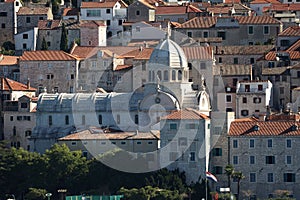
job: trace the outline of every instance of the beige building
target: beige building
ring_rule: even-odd
[[[278,190],[283,190],[288,191],[289,195],[295,199],[299,199],[299,175],[298,171],[299,165],[298,152],[300,131],[299,130],[299,115],[284,115],[282,114],[268,117],[268,121],[243,121],[239,120],[231,123],[230,129],[228,134],[229,138],[229,142],[228,142],[230,151],[229,155],[230,161],[229,163],[233,165],[236,171],[241,171],[245,177],[245,178],[241,180],[240,191],[241,199],[246,198],[245,194],[248,194],[250,197],[260,199],[275,198]],[[233,193],[237,194],[237,183],[233,181],[231,185],[231,189]]]
[[[71,93],[75,92],[77,88],[78,70],[79,59],[72,55],[62,51],[25,51],[20,58],[20,81],[25,82],[29,79],[33,87],[37,88],[39,93],[46,88],[47,91],[51,93],[56,93],[60,92]]]
[[[0,54],[0,76],[2,77],[6,77],[13,80],[18,81],[19,81],[20,76],[19,67],[19,57],[17,56],[11,56]]]

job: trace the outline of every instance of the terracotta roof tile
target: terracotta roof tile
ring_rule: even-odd
[[[106,26],[103,21],[97,21],[93,20],[91,21],[82,21],[82,24],[81,22],[80,27],[95,27]]]
[[[271,6],[265,7],[264,6],[263,12],[276,11],[274,12],[282,11],[286,12],[287,11],[299,11],[300,9],[300,5],[298,4],[272,4]]]
[[[159,131],[143,132],[115,132],[105,133],[103,129],[98,128],[94,128],[92,129],[85,130],[72,134],[71,134],[59,139],[60,141],[85,140],[125,140],[130,139],[130,140],[134,139],[139,140],[159,140],[160,136],[160,135]]]
[[[215,55],[261,55],[273,49],[275,47],[272,45],[257,45],[245,46],[239,45],[241,46],[217,46],[213,49],[215,49]]]
[[[183,110],[175,111],[172,113],[164,117],[162,117],[162,119],[169,120],[182,120],[191,119],[195,120],[206,119],[210,118],[208,116],[195,110],[191,109],[185,109]]]
[[[300,127],[300,122],[298,122],[290,120],[291,121],[255,121],[243,122],[235,121],[231,123],[229,132],[229,136],[243,136],[245,137],[250,136],[248,137],[257,136],[300,136],[300,129],[296,128],[297,129],[293,129],[293,125],[294,126]],[[257,131],[253,128],[257,125],[258,126],[258,130]]]
[[[280,52],[271,51],[269,52],[264,56],[264,60],[271,61],[275,61],[276,59],[277,53],[278,53]],[[291,60],[296,60],[300,59],[300,52],[296,50],[294,51],[286,50],[288,51],[282,51],[288,53],[290,57]]]
[[[286,67],[277,67],[275,68],[262,68],[262,75],[279,75],[284,73],[288,68]]]
[[[77,16],[79,12],[79,8],[65,8],[63,11],[62,17],[63,16]]]
[[[3,55],[3,56],[2,60],[0,56],[0,66],[4,66],[2,65],[6,66],[10,65],[14,65],[18,64],[18,61],[19,57],[17,56],[9,56]]]
[[[213,67],[214,71],[213,72],[214,75],[231,76],[247,76],[251,75],[252,71],[252,65],[245,65],[231,64],[233,65],[227,64],[223,64],[221,65],[216,65]]]
[[[20,58],[21,61],[59,61],[57,60],[64,61],[69,61],[78,59],[78,58],[74,56],[63,51],[52,50],[49,50],[45,51],[25,51],[23,54]]]
[[[298,26],[291,26],[293,27],[289,27],[287,28],[278,35],[279,36],[286,36],[284,37],[289,36],[300,36],[300,27]]]
[[[156,15],[161,15],[178,14],[185,14],[190,12],[194,13],[198,13],[202,12],[201,10],[193,6],[189,5],[190,6],[162,6],[156,7]]]
[[[106,1],[102,2],[82,2],[81,4],[81,8],[113,8],[116,3],[117,2],[111,1]]]
[[[234,17],[239,21],[240,24],[281,24],[281,22],[279,20],[275,19],[270,16],[238,16]]]
[[[6,78],[2,77],[0,77],[0,90],[5,91],[35,91],[38,89],[31,87],[28,88],[28,86],[19,82]]]
[[[178,28],[209,28],[215,25],[217,20],[217,17],[196,17],[184,23],[177,27]]]
[[[140,2],[145,2],[153,6],[157,5],[155,4],[162,5],[166,5],[166,3],[162,0],[140,0]]]
[[[148,1],[143,0],[139,0],[139,2],[143,4],[145,6],[151,9],[156,9],[156,5],[155,7],[152,3],[151,5]]]
[[[152,48],[145,48],[141,51],[140,51],[138,55],[136,55],[134,59],[137,60],[149,60],[154,49]]]
[[[298,40],[287,49],[287,51],[293,51],[300,50],[300,39]]]
[[[53,29],[58,29],[60,26],[60,20],[39,20],[38,25],[38,29],[45,30],[50,29],[48,30]]]
[[[188,60],[192,60],[195,59],[200,60],[198,59],[204,60],[208,60],[213,59],[212,51],[212,47],[196,46],[192,47],[182,47],[183,50]]]
[[[114,71],[125,70],[123,69],[128,69],[132,68],[132,65],[117,65],[117,66]]]
[[[271,4],[269,3],[276,4],[281,4],[281,2],[276,0],[253,0],[255,1],[251,1],[250,4]]]
[[[40,8],[37,8],[21,7],[18,12],[17,15],[47,15],[50,8],[48,7],[42,8],[38,7]]]

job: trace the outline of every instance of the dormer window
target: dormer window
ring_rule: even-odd
[[[27,108],[28,106],[28,104],[26,103],[21,103],[21,108]]]
[[[298,126],[295,124],[293,124],[291,128],[293,132],[294,131],[297,131],[298,130]]]
[[[256,125],[253,127],[254,131],[259,131],[259,125]]]

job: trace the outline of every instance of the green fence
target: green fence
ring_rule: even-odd
[[[121,200],[122,197],[123,199],[123,195],[116,195],[106,196],[92,195],[88,196],[90,195],[79,195],[75,196],[66,196],[66,200]]]

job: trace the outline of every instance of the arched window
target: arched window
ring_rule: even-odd
[[[176,80],[176,71],[174,70],[172,70],[172,80]]]
[[[69,116],[67,114],[65,117],[65,125],[69,125]]]
[[[168,72],[169,74],[168,70],[165,70],[164,73],[164,81],[168,81],[169,77],[168,79]]]
[[[162,80],[162,74],[160,70],[158,70],[157,73],[157,77],[159,80],[158,81]]]
[[[135,124],[139,124],[139,118],[137,114],[135,116]]]
[[[102,122],[102,115],[98,115],[98,122],[101,126]]]
[[[182,80],[182,71],[180,70],[178,70],[178,80]]]

